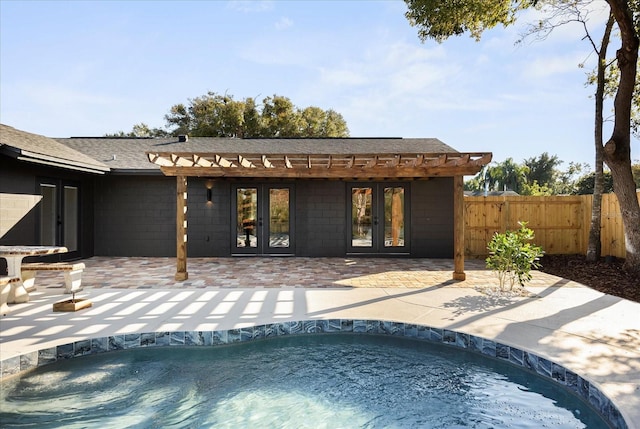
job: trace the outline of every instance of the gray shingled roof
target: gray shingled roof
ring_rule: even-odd
[[[0,123],[0,151],[4,154],[24,161],[49,165],[62,168],[75,170],[86,171],[94,173],[103,173],[109,171],[109,167],[103,163],[95,160],[93,157],[75,150],[53,139],[41,135],[25,132]]]
[[[440,153],[458,153],[455,149],[434,138],[370,138],[258,139],[244,139],[201,137],[189,137],[187,142],[179,142],[177,138],[81,138],[58,138],[57,141],[75,150],[92,157],[119,172],[148,172],[159,171],[159,167],[149,162],[145,152],[186,152],[209,153],[268,154],[345,154],[349,155],[366,154]]]

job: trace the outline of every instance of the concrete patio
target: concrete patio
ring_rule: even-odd
[[[496,286],[496,278],[484,268],[483,261],[466,261],[467,281],[451,282],[453,260],[364,258],[189,258],[188,263],[189,280],[175,283],[175,258],[94,258],[83,260],[87,266],[83,278],[84,291],[78,296],[92,299],[93,307],[74,313],[53,313],[51,304],[64,299],[62,275],[54,273],[39,273],[36,279],[37,288],[28,303],[10,305],[11,312],[0,319],[0,358],[4,359],[41,349],[84,339],[136,332],[230,329],[274,322],[339,318],[395,321],[449,329],[491,339],[532,352],[558,363],[596,384],[617,405],[631,428],[640,427],[640,304],[603,294],[574,282],[538,272],[528,288],[529,296],[501,297],[483,293],[479,289]]]

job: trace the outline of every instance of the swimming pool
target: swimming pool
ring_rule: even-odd
[[[90,421],[105,427],[137,426],[210,427],[247,427],[260,420],[260,427],[288,427],[281,422],[291,419],[291,427],[335,427],[336,420],[347,427],[411,427],[433,417],[429,427],[461,426],[475,422],[477,427],[498,427],[516,417],[517,427],[540,427],[540,419],[557,422],[556,427],[607,427],[592,408],[598,409],[613,427],[626,427],[616,408],[588,382],[581,377],[540,357],[496,342],[458,332],[401,323],[359,320],[286,322],[227,331],[142,333],[92,339],[64,345],[38,353],[38,365],[54,359],[57,363],[3,383],[0,421],[39,419],[39,428],[48,419],[64,419],[65,426],[86,426]],[[328,332],[374,334],[370,335],[295,335]],[[460,398],[471,399],[467,409],[460,409]],[[477,352],[469,353],[433,343],[450,345]],[[491,411],[473,408],[479,404],[492,404]],[[130,349],[127,353],[102,353],[102,351]],[[66,359],[94,354],[91,359]],[[337,416],[333,425],[326,416]],[[452,368],[440,365],[456,361]],[[222,347],[175,347],[226,345]],[[444,397],[445,392],[454,394],[449,400]],[[269,341],[252,341],[271,337]]]

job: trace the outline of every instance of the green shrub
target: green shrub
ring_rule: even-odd
[[[507,231],[504,233],[496,233],[487,246],[490,255],[486,260],[487,268],[494,270],[498,277],[501,291],[504,291],[507,281],[509,284],[509,290],[512,290],[515,284],[516,279],[521,288],[527,282],[531,280],[530,270],[541,266],[539,262],[540,258],[544,253],[541,247],[529,243],[534,237],[534,232],[526,226],[527,222],[519,222],[520,229],[516,231]]]

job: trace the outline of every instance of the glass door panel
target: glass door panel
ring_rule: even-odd
[[[384,187],[384,247],[404,247],[405,240],[404,237],[404,187]]]
[[[256,234],[257,229],[258,195],[258,188],[236,188],[236,247],[241,248],[257,248],[258,244],[258,240]]]
[[[289,248],[290,240],[290,195],[288,188],[271,188],[269,191],[269,247],[274,248]]]
[[[353,187],[351,190],[351,247],[372,247],[373,243],[372,214],[372,193],[373,189],[370,187]]]

